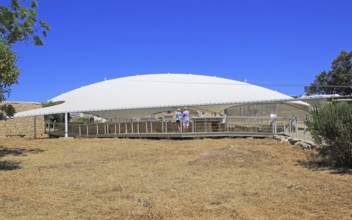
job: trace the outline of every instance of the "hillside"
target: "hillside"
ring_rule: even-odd
[[[35,140],[3,138],[0,142],[0,219],[269,219],[352,219],[352,176],[350,171],[340,172],[319,167],[309,167],[307,161],[313,151],[300,149],[269,139],[209,139],[187,140],[95,139],[39,139]]]

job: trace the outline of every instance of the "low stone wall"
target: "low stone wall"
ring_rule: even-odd
[[[295,138],[285,135],[274,135],[274,137],[273,138],[281,142],[282,143],[288,143],[295,146],[298,146],[303,149],[317,149],[319,146],[312,141],[307,140],[303,140]]]
[[[9,119],[5,121],[0,121],[0,137],[21,137],[38,138],[45,137],[45,129],[44,116],[38,116],[34,117],[29,117],[23,118]],[[42,108],[41,103],[25,102],[5,102],[14,106],[17,112],[19,112],[34,109]]]

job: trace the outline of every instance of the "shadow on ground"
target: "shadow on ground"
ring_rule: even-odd
[[[29,152],[30,153],[34,153],[34,154],[43,152],[44,150],[37,148],[33,149],[23,148],[11,148],[11,149],[6,147],[0,146],[0,159],[4,157],[9,155],[18,156],[27,156]],[[20,163],[21,162],[10,161],[4,160],[6,161],[0,161],[0,171],[3,170],[14,170],[19,169],[21,168]]]
[[[311,170],[320,171],[326,171],[326,170],[330,171],[331,174],[342,175],[352,175],[352,168],[348,167],[338,167],[332,164],[328,161],[327,161],[320,159],[312,159],[310,160],[301,160],[297,161],[298,165],[304,166],[305,167]]]

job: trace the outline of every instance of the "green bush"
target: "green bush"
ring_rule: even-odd
[[[79,117],[81,118],[77,118],[73,120],[73,122],[83,124],[87,124],[91,122],[90,118]]]
[[[337,103],[316,108],[312,109],[308,118],[307,122],[308,128],[312,136],[314,141],[322,147],[319,150],[319,154],[334,165],[341,166],[345,166],[352,167],[352,104],[344,103]]]
[[[14,115],[16,112],[15,108],[11,105],[9,104],[5,104],[0,106],[0,120],[5,120],[9,117],[15,116]]]

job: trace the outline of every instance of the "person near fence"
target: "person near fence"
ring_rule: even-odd
[[[182,114],[183,120],[183,124],[184,132],[187,132],[188,130],[189,124],[189,120],[190,114],[187,108],[188,107],[184,107],[184,110]]]
[[[176,120],[177,128],[176,132],[180,133],[181,131],[181,120],[182,114],[180,109],[179,107],[176,111]]]

